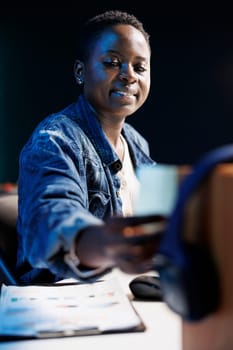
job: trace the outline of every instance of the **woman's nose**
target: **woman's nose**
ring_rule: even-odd
[[[135,82],[136,78],[136,77],[135,73],[133,69],[129,67],[126,67],[120,71],[119,76],[120,80],[124,81],[125,82],[130,83]]]

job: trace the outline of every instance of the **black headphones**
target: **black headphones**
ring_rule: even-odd
[[[203,245],[193,244],[186,242],[182,236],[182,228],[184,212],[186,203],[190,196],[206,178],[214,167],[220,163],[233,160],[233,143],[216,149],[208,153],[201,158],[193,168],[193,170],[181,183],[175,207],[169,219],[167,228],[162,236],[160,245],[156,253],[155,260],[155,268],[159,273],[163,299],[171,309],[180,315],[183,319],[191,321],[198,321],[217,309],[220,299],[220,286],[218,272],[212,255],[208,248]]]

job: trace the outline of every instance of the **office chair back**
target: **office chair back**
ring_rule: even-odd
[[[7,285],[11,284],[14,285],[20,284],[19,283],[15,269],[16,260],[17,252],[17,239],[16,224],[18,212],[18,198],[17,194],[4,194],[0,196],[0,285],[3,283]]]

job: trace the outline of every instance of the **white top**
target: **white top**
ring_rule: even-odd
[[[132,216],[134,211],[134,206],[135,202],[139,189],[139,182],[135,174],[135,171],[131,160],[127,143],[121,134],[121,139],[124,146],[124,152],[122,164],[122,168],[119,172],[118,174],[120,178],[121,183],[120,192],[120,196],[122,200],[122,207],[123,215],[126,216]]]

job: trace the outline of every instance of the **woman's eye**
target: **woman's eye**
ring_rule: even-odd
[[[120,64],[120,62],[118,61],[104,61],[104,65],[108,67],[118,67]]]
[[[142,73],[146,71],[146,68],[143,66],[137,66],[133,69],[137,72]]]

